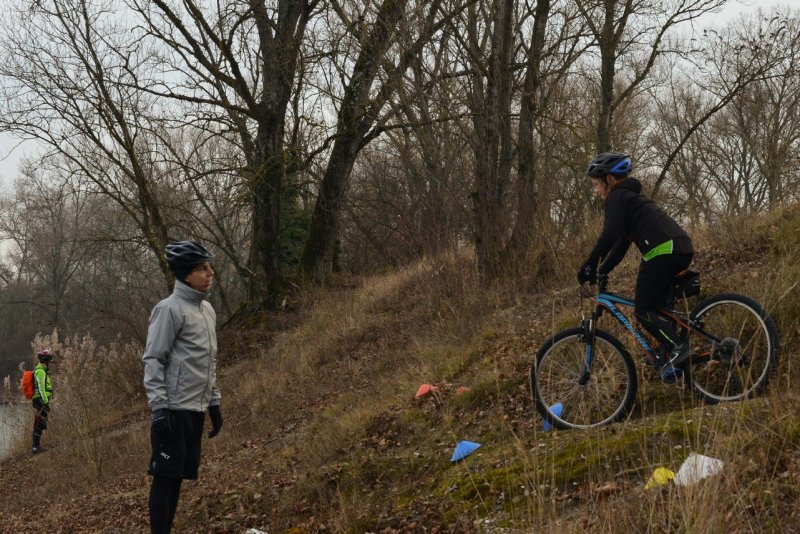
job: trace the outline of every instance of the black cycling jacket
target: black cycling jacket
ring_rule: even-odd
[[[643,256],[656,247],[672,240],[672,254],[689,254],[694,252],[692,242],[689,236],[676,222],[651,200],[641,193],[642,185],[637,179],[627,178],[613,189],[605,199],[605,218],[603,230],[586,263],[594,268],[602,260],[599,270],[599,274],[607,274],[623,259],[631,243],[635,243]]]

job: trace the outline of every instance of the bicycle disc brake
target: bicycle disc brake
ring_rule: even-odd
[[[742,359],[742,353],[741,346],[738,340],[730,337],[727,337],[718,343],[714,342],[712,345],[712,359],[720,361],[728,365],[735,365],[740,363]]]

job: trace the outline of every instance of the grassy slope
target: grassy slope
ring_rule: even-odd
[[[763,301],[777,320],[783,340],[782,361],[769,396],[742,404],[704,407],[678,388],[642,379],[636,411],[630,421],[589,432],[543,432],[540,418],[532,412],[527,371],[538,346],[549,334],[576,321],[579,304],[572,280],[574,258],[561,267],[565,280],[552,280],[534,290],[508,286],[478,293],[468,258],[446,258],[421,263],[402,272],[362,281],[352,287],[311,295],[299,326],[281,335],[267,335],[262,328],[224,334],[221,340],[221,359],[233,362],[220,373],[226,421],[222,435],[204,442],[204,464],[199,482],[185,484],[176,524],[180,531],[242,532],[251,526],[275,532],[353,531],[565,531],[618,532],[623,530],[720,532],[800,529],[796,503],[800,487],[800,418],[793,355],[797,346],[800,268],[794,264],[800,244],[800,211],[793,210],[735,222],[696,238],[706,293],[736,289]],[[147,414],[141,399],[121,411],[125,419],[95,441],[58,442],[48,454],[29,459],[24,453],[0,466],[0,516],[7,528],[22,531],[144,531],[147,527]],[[690,488],[643,491],[643,484],[658,465],[676,469],[691,451],[725,460],[724,475]],[[463,463],[448,462],[455,443],[466,438],[483,446]],[[423,381],[440,386],[434,397],[414,402],[413,394]],[[636,265],[630,260],[616,277],[629,291]],[[471,388],[467,394],[455,393],[461,384]]]

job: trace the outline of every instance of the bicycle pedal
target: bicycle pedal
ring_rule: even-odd
[[[670,365],[663,368],[660,373],[661,379],[665,384],[673,384],[677,382],[681,379],[683,374],[683,370]]]

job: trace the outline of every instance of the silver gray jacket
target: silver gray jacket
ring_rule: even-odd
[[[220,404],[221,396],[216,384],[216,355],[217,351],[216,326],[216,315],[210,303],[205,300],[207,294],[193,289],[181,281],[176,281],[173,293],[154,307],[150,316],[146,347],[143,357],[144,365],[144,384],[151,410],[164,408],[202,412],[211,406]]]

